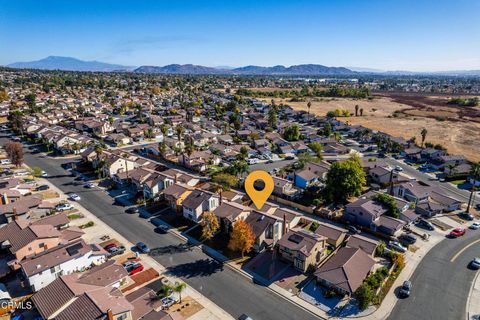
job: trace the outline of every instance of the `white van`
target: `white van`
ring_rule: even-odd
[[[2,159],[1,161],[0,159],[0,164],[4,165],[8,165],[11,164],[11,160],[9,159]]]

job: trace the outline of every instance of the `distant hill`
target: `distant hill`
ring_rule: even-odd
[[[229,71],[210,67],[200,66],[201,65],[186,64],[182,65],[178,64],[172,64],[161,67],[159,66],[142,66],[134,70],[134,72],[139,73],[165,74],[215,74],[228,73]]]
[[[101,72],[122,71],[131,70],[134,68],[121,65],[105,63],[96,61],[85,61],[74,58],[68,57],[52,56],[48,57],[40,60],[28,62],[18,62],[7,65],[7,67],[14,68],[31,69],[54,70],[77,71],[92,71]]]
[[[322,65],[310,64],[296,65],[288,67],[280,65],[271,67],[253,66],[254,65],[230,69],[222,69],[189,64],[182,65],[173,64],[161,67],[153,66],[142,66],[134,70],[134,72],[139,73],[175,74],[232,74],[255,75],[331,75],[354,74],[355,72],[349,69],[341,67],[327,67]]]

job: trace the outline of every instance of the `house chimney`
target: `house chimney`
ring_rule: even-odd
[[[283,219],[283,232],[282,236],[286,234],[287,230],[286,221],[286,215],[284,212]]]
[[[174,182],[177,183],[179,178],[179,174],[177,173],[175,173]]]
[[[114,320],[113,314],[111,309],[108,309],[107,312],[107,319],[110,320]]]
[[[3,194],[2,195],[2,204],[6,205],[7,203],[8,205],[9,201],[8,197],[6,193],[5,193]]]
[[[17,211],[16,207],[13,207],[12,211],[13,215],[13,220],[16,221],[18,217],[17,216]]]
[[[219,205],[221,205],[223,201],[222,189],[221,191],[220,189],[219,196],[220,196],[219,199]]]

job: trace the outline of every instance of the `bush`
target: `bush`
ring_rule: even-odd
[[[80,226],[80,229],[83,229],[88,228],[94,226],[94,222],[92,221],[90,221]]]
[[[375,294],[373,290],[368,284],[364,283],[355,291],[355,297],[357,300],[359,307],[361,310],[365,310],[372,302],[375,296]]]

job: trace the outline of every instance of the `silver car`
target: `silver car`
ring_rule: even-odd
[[[480,258],[477,257],[473,259],[470,263],[470,267],[477,270],[480,269]]]

